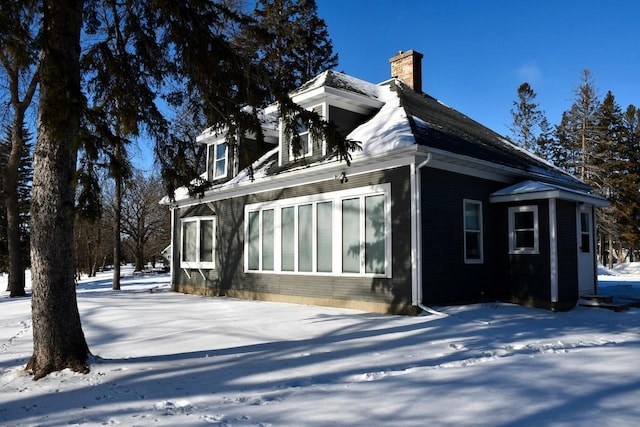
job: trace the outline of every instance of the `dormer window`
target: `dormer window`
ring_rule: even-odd
[[[296,153],[293,148],[293,143],[289,140],[288,149],[288,160],[297,160],[302,158],[324,154],[324,148],[322,139],[314,140],[309,127],[309,123],[299,118],[297,119],[296,128],[297,133],[300,138],[300,144],[299,151]],[[322,118],[326,118],[326,105],[320,104],[308,109],[318,114]]]
[[[208,150],[208,166],[210,179],[214,180],[227,177],[228,152],[227,145],[224,141],[220,141],[209,145]]]
[[[297,126],[298,130],[298,134],[300,138],[300,150],[297,154],[293,152],[293,147],[291,147],[292,155],[291,153],[292,158],[300,158],[312,155],[313,153],[313,149],[312,140],[308,124],[300,119],[298,119]]]

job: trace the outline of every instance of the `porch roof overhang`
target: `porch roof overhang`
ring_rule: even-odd
[[[610,202],[603,197],[583,191],[575,189],[537,181],[527,180],[495,192],[490,195],[490,203],[503,203],[547,199],[557,199],[580,203],[589,204],[598,207],[606,207],[610,206]]]

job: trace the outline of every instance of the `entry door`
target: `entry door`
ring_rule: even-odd
[[[594,233],[593,210],[591,206],[587,205],[583,205],[578,210],[577,224],[578,242],[578,269],[579,291],[580,295],[595,293],[595,275],[594,238]]]

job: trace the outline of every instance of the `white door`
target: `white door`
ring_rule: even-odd
[[[593,208],[589,205],[583,205],[578,210],[577,221],[578,271],[579,291],[580,295],[595,293],[595,278],[594,235]]]

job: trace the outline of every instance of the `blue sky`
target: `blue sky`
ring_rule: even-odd
[[[520,84],[527,81],[537,94],[537,100],[551,124],[558,124],[563,111],[569,109],[583,70],[590,69],[602,99],[609,89],[624,110],[630,103],[640,107],[640,3],[636,0],[525,1],[513,0],[317,0],[319,16],[325,20],[340,62],[337,70],[374,83],[385,81],[390,77],[389,59],[398,51],[416,50],[423,54],[423,91],[507,137],[512,118],[510,112]]]

